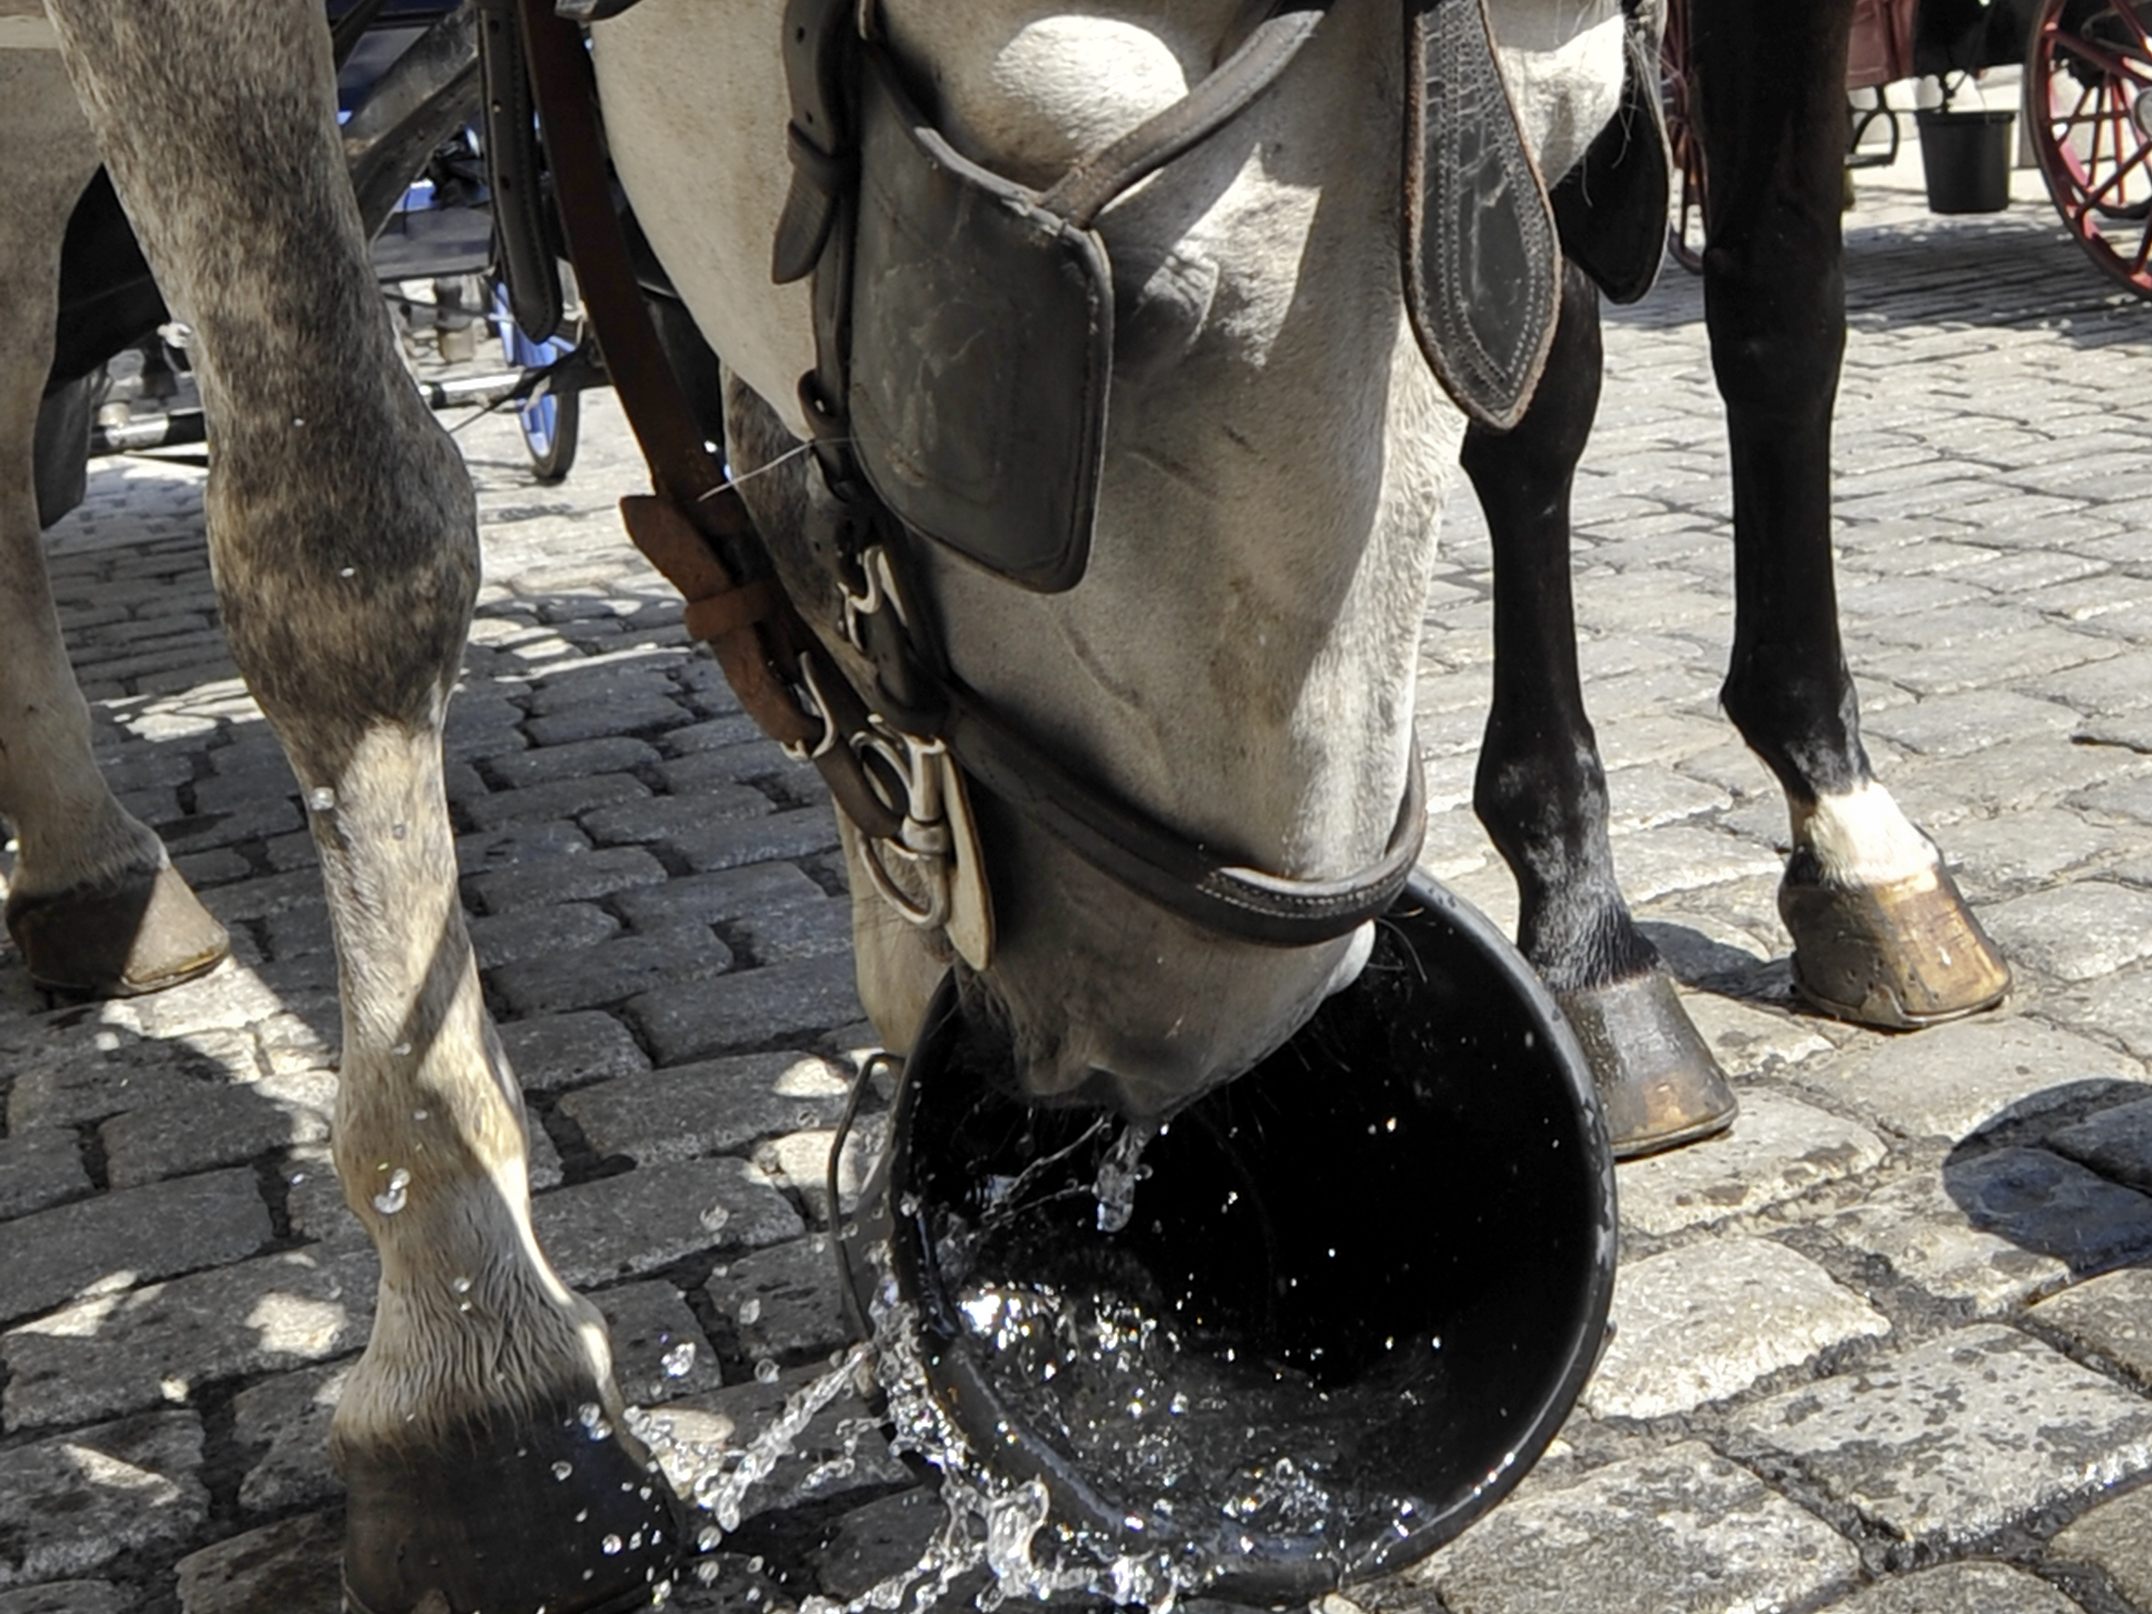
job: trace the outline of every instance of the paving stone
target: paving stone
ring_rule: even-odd
[[[591,903],[564,903],[546,908],[486,915],[468,921],[468,932],[475,955],[484,970],[577,953],[596,946],[620,934],[620,922]]]
[[[850,958],[853,952],[852,905],[849,897],[824,898],[819,903],[782,907],[762,912],[750,912],[726,924],[722,929],[737,951],[757,965],[839,956]]]
[[[1981,1311],[1994,1311],[2032,1295],[2152,1254],[2152,1199],[2124,1190],[2045,1150],[2010,1148],[1947,1163],[1940,1173],[1918,1173],[1819,1225],[1850,1246],[1887,1259],[1900,1276],[1941,1297],[1970,1301]]]
[[[1910,1037],[1862,1044],[1830,1060],[1806,1062],[1786,1073],[1785,1080],[1840,1107],[1849,1107],[1902,1136],[1960,1139],[2003,1114],[2028,1115],[2081,1096],[2088,1082],[2138,1083],[2144,1079],[2141,1064],[2081,1037],[2011,1017],[1989,1015],[1929,1029]]]
[[[2152,1271],[2136,1268],[2111,1273],[2074,1286],[2035,1305],[2029,1314],[2034,1321],[2056,1331],[2079,1350],[2091,1352],[2125,1372],[2139,1384],[2152,1389]]]
[[[489,970],[490,985],[520,1014],[556,1013],[624,1002],[637,994],[699,998],[732,964],[732,954],[713,933],[697,930],[662,934],[619,936],[569,954],[551,954]]]
[[[1971,754],[2009,737],[2045,733],[2065,736],[2078,724],[2078,714],[2069,707],[2000,689],[1986,689],[1934,698],[1872,714],[1863,724],[1864,732],[1880,736],[1926,757],[1956,757]],[[1915,619],[1916,632],[1926,622]]]
[[[536,1093],[649,1069],[649,1061],[625,1025],[602,1010],[522,1019],[499,1027],[502,1043],[524,1091]]]
[[[663,1441],[654,1445],[667,1476],[683,1497],[697,1498],[696,1480],[720,1466],[724,1452],[735,1452],[775,1421],[789,1402],[821,1385],[835,1392],[761,1484],[748,1490],[740,1508],[742,1521],[812,1501],[829,1508],[843,1498],[861,1502],[916,1483],[911,1471],[890,1454],[879,1423],[848,1380],[839,1386],[830,1379],[837,1370],[821,1364],[783,1373],[773,1382],[752,1381],[666,1407],[662,1415],[673,1424],[670,1450]]]
[[[1750,875],[1779,873],[1779,860],[1773,852],[1710,829],[1685,825],[1672,825],[1625,838],[1617,850],[1617,868],[1622,889],[1632,904],[1642,904],[1670,893],[1693,890]]]
[[[2099,1504],[2056,1536],[2050,1547],[2053,1559],[2090,1566],[2102,1572],[2121,1595],[2136,1607],[2152,1606],[2152,1492],[2141,1488],[2131,1493]]]
[[[637,931],[671,930],[686,925],[715,925],[722,921],[736,921],[741,915],[766,914],[778,908],[803,907],[811,910],[828,899],[820,886],[796,865],[784,862],[760,862],[717,871],[674,878],[659,886],[622,892],[611,905]]]
[[[246,1452],[262,1452],[248,1469],[239,1491],[240,1506],[250,1515],[277,1513],[330,1500],[341,1493],[342,1486],[329,1461],[329,1428],[334,1409],[352,1364],[344,1363],[271,1377],[240,1392],[232,1401],[234,1441]]]
[[[500,828],[459,836],[456,845],[459,869],[466,878],[528,860],[574,855],[591,850],[589,840],[574,823],[564,820],[542,820],[513,823]]]
[[[35,1213],[8,1224],[9,1260],[0,1264],[0,1323],[24,1317],[85,1292],[164,1278],[186,1270],[238,1260],[259,1250],[272,1236],[270,1218],[250,1170],[237,1168],[121,1191]]]
[[[2063,886],[2035,892],[1983,909],[1982,920],[2006,958],[2074,983],[2102,975],[2152,956],[2152,892],[2093,880],[2079,880]]]
[[[581,815],[582,826],[600,846],[629,845],[653,845],[670,848],[707,830],[712,824],[760,817],[771,813],[773,804],[767,795],[746,785],[721,785],[689,795],[659,796]]]
[[[770,745],[752,719],[742,714],[725,716],[672,729],[659,736],[656,742],[669,755],[681,757],[723,748],[749,747],[762,749],[766,755],[781,758],[783,754]]]
[[[838,1258],[826,1235],[814,1234],[738,1258],[716,1270],[703,1289],[737,1352],[751,1360],[771,1359],[786,1362],[825,1356],[850,1344],[852,1329],[840,1296]]]
[[[762,789],[794,800],[820,786],[798,777],[800,767],[758,734],[756,740],[694,752],[659,763],[654,770],[665,790],[674,795],[688,796],[722,786],[753,783]]]
[[[697,829],[682,829],[667,844],[695,873],[734,868],[742,865],[813,856],[834,850],[839,845],[834,815],[825,804],[746,820],[713,822]]]
[[[129,1112],[104,1123],[99,1130],[111,1187],[126,1188],[253,1158],[287,1146],[325,1141],[335,1103],[336,1077],[325,1071],[311,1071],[215,1088]]]
[[[667,1065],[765,1046],[861,1019],[851,959],[840,957],[774,964],[724,977],[693,993],[650,993],[630,1000],[625,1010],[660,1064]]]
[[[1744,1077],[1754,1077],[1832,1050],[1834,1044],[1818,1030],[1817,1020],[1780,1009],[1761,1006],[1712,992],[1690,991],[1682,993],[1682,1004],[1694,1026],[1728,1070]]]
[[[0,1220],[20,1216],[87,1195],[92,1189],[76,1135],[60,1129],[34,1129],[0,1140]]]
[[[543,746],[485,759],[484,768],[507,789],[519,789],[560,779],[600,774],[625,773],[660,761],[660,753],[645,741],[617,734],[561,745]]]
[[[524,731],[537,746],[551,746],[625,734],[649,734],[689,723],[692,714],[668,694],[656,688],[625,694],[610,699],[586,701],[525,722]]]
[[[131,1553],[186,1540],[207,1521],[210,1497],[200,1477],[203,1438],[200,1420],[190,1411],[143,1415],[0,1450],[0,1590],[28,1583],[88,1575]]]
[[[285,1520],[224,1540],[181,1559],[177,1567],[179,1603],[182,1614],[259,1614],[266,1610],[326,1610],[337,1606],[341,1598],[340,1557],[343,1533],[339,1521],[324,1513]]]
[[[541,1245],[565,1281],[578,1288],[645,1273],[700,1251],[757,1248],[803,1234],[800,1216],[760,1172],[742,1160],[720,1159],[658,1165],[536,1196],[532,1214]]]
[[[588,810],[649,796],[648,788],[630,774],[616,773],[565,778],[521,789],[497,792],[466,804],[465,811],[471,823],[479,829],[494,829],[519,820],[549,820],[569,818]]]
[[[2050,1134],[2046,1146],[2111,1180],[2144,1194],[2152,1194],[2152,1099],[2099,1111],[2085,1120]]]
[[[232,1082],[253,1080],[260,1072],[254,1040],[243,1032],[224,1031],[175,1040],[150,1039],[131,1029],[92,1022],[23,1041],[4,1055],[15,1076],[6,1104],[9,1130],[70,1127],[163,1102],[184,1099]]]
[[[1940,1552],[1980,1541],[2017,1519],[2117,1483],[2152,1465],[2152,1405],[2012,1329],[1976,1325],[1854,1373],[1790,1391],[1746,1410],[1733,1421],[1736,1435],[1794,1464],[1809,1482],[1899,1538]]]
[[[2003,1564],[1969,1562],[1941,1567],[1872,1586],[1850,1598],[1830,1604],[1821,1614],[2082,1614],[2080,1606],[2029,1572]]]
[[[650,1280],[595,1292],[589,1296],[607,1320],[616,1377],[623,1395],[631,1405],[649,1406],[720,1388],[722,1380],[715,1351],[679,1291],[663,1280]]]
[[[1582,1402],[1595,1417],[1662,1417],[1728,1397],[1772,1373],[1812,1360],[1820,1353],[1853,1340],[1888,1335],[1890,1322],[1808,1259],[1768,1240],[1745,1239],[1676,1250],[1620,1267],[1612,1312],[1614,1330]]]
[[[1792,1199],[1817,1185],[1859,1175],[1876,1167],[1886,1155],[1882,1142],[1867,1129],[1762,1087],[1745,1086],[1738,1092],[1742,1110],[1731,1132],[1704,1148],[1677,1150],[1622,1164],[1618,1172],[1618,1202],[1623,1223],[1647,1233],[1664,1235],[1746,1214]]]
[[[1991,820],[1968,820],[1949,827],[1943,848],[1963,890],[1990,891],[2050,880],[2126,843],[2126,838],[2087,823],[2082,815],[2066,809],[2036,809]]]
[[[2044,995],[2038,1005],[2040,1017],[2070,1027],[2081,1027],[2121,1043],[2136,1059],[2152,1059],[2152,967],[2141,966],[2116,972],[2112,976]]]
[[[1853,1548],[1817,1519],[1699,1444],[1685,1443],[1649,1456],[1615,1463],[1562,1490],[1514,1499],[1406,1577],[1410,1584],[1435,1590],[1447,1614],[1577,1614],[1579,1589],[1587,1587],[1594,1614],[1733,1614],[1792,1606],[1853,1578],[1859,1562]],[[1415,1606],[1385,1595],[1374,1606],[1385,1609]]]
[[[807,1126],[834,1124],[851,1086],[848,1071],[818,1056],[776,1053],[722,1059],[600,1084],[569,1095],[560,1103],[598,1156],[628,1156],[646,1164],[740,1150],[759,1139]]]
[[[663,884],[667,876],[663,865],[641,847],[614,847],[530,861],[470,877],[465,890],[490,914],[504,914],[534,905],[592,901],[632,888]]]
[[[34,1586],[13,1592],[0,1592],[0,1614],[126,1614],[134,1599],[133,1594],[107,1582],[71,1581]]]
[[[861,1598],[878,1584],[913,1570],[923,1560],[929,1544],[946,1525],[949,1511],[931,1488],[918,1487],[852,1509],[836,1520],[826,1539],[810,1556],[818,1585],[826,1596],[847,1601]],[[1186,1612],[1189,1603],[1183,1602],[1175,1605]]]

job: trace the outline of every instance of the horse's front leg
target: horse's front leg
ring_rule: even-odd
[[[1508,434],[1471,427],[1462,458],[1489,525],[1494,558],[1495,673],[1493,699],[1476,777],[1475,808],[1519,884],[1519,945],[1557,996],[1589,1056],[1617,1157],[1640,1155],[1722,1131],[1735,1116],[1734,1094],[1681,1007],[1667,970],[1635,925],[1616,882],[1608,840],[1606,783],[1579,682],[1570,574],[1570,502],[1575,472],[1595,416],[1602,379],[1598,293],[1574,264],[1567,273],[1556,343],[1527,416]]]
[[[349,1487],[344,1573],[353,1603],[376,1614],[546,1608],[564,1614],[643,1601],[671,1551],[669,1498],[646,1453],[624,1437],[603,1322],[554,1274],[532,1236],[521,1097],[486,1015],[458,898],[455,854],[443,789],[440,730],[479,580],[473,497],[459,457],[402,372],[334,135],[332,66],[318,0],[53,0],[70,68],[163,291],[194,330],[214,456],[207,511],[218,592],[235,657],[294,765],[320,853],[340,968],[344,1029],[334,1152],[348,1198],[382,1260],[377,1322],[335,1414],[334,1449]]]
[[[1737,613],[1734,649],[1722,696],[1727,713],[1777,777],[1789,801],[1793,846],[1779,908],[1793,936],[1795,980],[1803,997],[1830,1013],[1884,1028],[1913,1028],[1992,1006],[2006,993],[2010,975],[1956,889],[1933,843],[1909,822],[1872,773],[1860,739],[1856,695],[1839,640],[1830,537],[1830,430],[1844,336],[1841,220],[1845,66],[1852,0],[1774,7],[1743,0],[1692,0],[1694,63],[1711,196],[1704,285],[1714,370],[1728,413],[1734,493]]]
[[[89,710],[71,671],[46,571],[33,478],[33,439],[44,382],[52,362],[61,242],[71,210],[96,168],[95,152],[56,51],[30,48],[0,51],[0,186],[6,217],[0,240],[0,431],[0,771],[0,811],[18,842],[5,908],[5,925],[34,981],[59,990],[97,996],[153,991],[199,975],[227,955],[227,936],[172,868],[160,840],[117,802],[91,758]]]

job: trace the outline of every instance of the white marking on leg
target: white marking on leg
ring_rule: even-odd
[[[1811,807],[1789,801],[1794,845],[1814,857],[1826,883],[1845,886],[1878,886],[1933,879],[1941,858],[1933,842],[1909,821],[1885,787],[1869,780],[1848,793],[1821,796]]]

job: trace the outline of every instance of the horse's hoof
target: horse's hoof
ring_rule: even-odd
[[[125,997],[158,991],[203,975],[229,956],[229,938],[223,926],[205,909],[176,870],[166,866],[153,871],[138,871],[111,886],[8,898],[4,920],[34,982],[50,990],[88,997]]]
[[[2010,972],[1940,862],[1932,871],[1884,885],[1844,886],[1823,884],[1811,860],[1796,854],[1779,891],[1779,911],[1794,940],[1793,977],[1796,991],[1808,1005],[1835,1017],[1879,1029],[1912,1030],[1964,1016],[1999,1004],[2012,984]]]
[[[544,1608],[551,1614],[604,1614],[652,1606],[654,1584],[669,1577],[678,1555],[678,1504],[656,1463],[575,1407],[561,1407],[519,1428],[479,1427],[453,1431],[421,1448],[344,1448],[339,1457],[348,1489],[343,1560],[344,1597],[351,1614],[483,1614]]]
[[[1656,968],[1638,977],[1556,995],[1589,1061],[1605,1117],[1611,1149],[1617,1160],[1633,1159],[1713,1136],[1732,1125],[1739,1104],[1716,1060],[1690,1021],[1665,970]]]

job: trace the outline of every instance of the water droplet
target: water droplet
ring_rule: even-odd
[[[697,1552],[708,1553],[714,1551],[723,1539],[721,1531],[714,1526],[705,1526],[699,1532],[696,1539]]]
[[[775,1383],[781,1374],[776,1360],[765,1358],[757,1362],[754,1370],[756,1379],[763,1384]]]
[[[751,1326],[759,1320],[762,1310],[762,1301],[758,1298],[751,1298],[742,1302],[736,1313],[738,1323],[743,1326]]]
[[[372,1202],[374,1207],[381,1215],[396,1215],[406,1206],[411,1175],[407,1169],[399,1167],[391,1172],[385,1189],[373,1197]]]
[[[429,1119],[430,1112],[425,1108],[415,1109],[412,1113],[412,1119],[416,1122],[423,1122]]]
[[[348,566],[339,569],[338,576],[343,579],[350,579],[356,576],[356,568]]]
[[[460,1295],[469,1293],[473,1287],[472,1280],[467,1276],[458,1276],[452,1279],[452,1289]]]
[[[399,1041],[391,1046],[390,1053],[396,1057],[408,1057],[412,1052],[412,1044],[408,1041]],[[423,1116],[425,1112],[421,1110],[416,1114]]]
[[[565,1482],[573,1474],[573,1464],[564,1459],[554,1462],[551,1466],[551,1471],[555,1480]]]
[[[761,1573],[765,1566],[765,1560],[761,1555],[750,1556],[747,1566],[748,1572],[757,1574]]]
[[[325,786],[311,789],[307,795],[308,807],[317,812],[333,811],[337,803],[334,790]]]
[[[393,825],[391,830],[392,838],[400,842],[406,840],[408,833],[408,825],[400,822]]]
[[[713,1204],[702,1212],[698,1219],[700,1224],[706,1231],[715,1233],[723,1229],[730,1217],[729,1210],[721,1204]]]
[[[693,1370],[696,1348],[692,1341],[682,1341],[664,1353],[661,1359],[662,1370],[668,1378],[683,1378]]]
[[[623,1549],[623,1540],[618,1534],[607,1534],[600,1542],[601,1551],[609,1556],[618,1555]]]
[[[307,1179],[307,1174],[303,1172],[293,1173],[289,1180],[290,1184],[295,1187],[303,1184]]]

